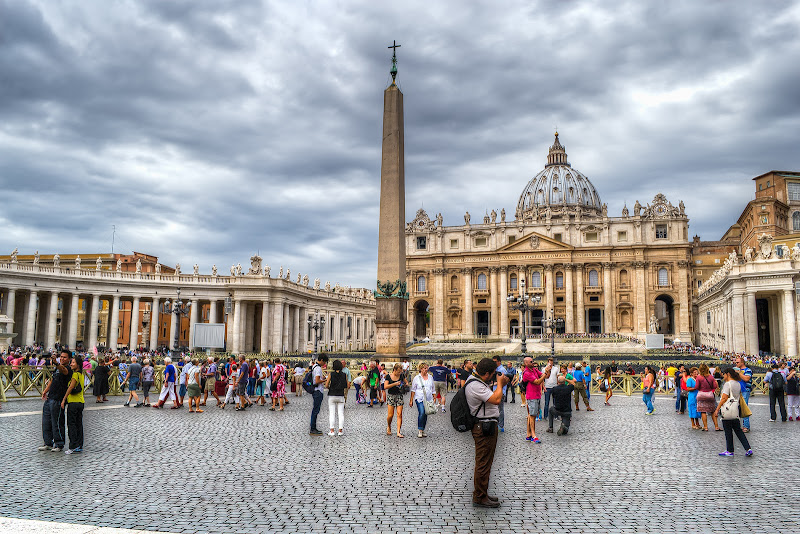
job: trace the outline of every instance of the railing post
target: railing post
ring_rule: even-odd
[[[624,377],[624,382],[625,392],[627,396],[631,396],[632,394],[632,378],[631,376],[626,374]]]

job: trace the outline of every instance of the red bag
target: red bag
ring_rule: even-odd
[[[215,392],[217,396],[225,396],[227,392],[227,384],[228,386],[227,380],[223,379],[215,381]]]

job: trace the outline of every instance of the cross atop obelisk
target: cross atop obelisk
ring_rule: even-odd
[[[405,230],[404,150],[403,96],[395,82],[396,72],[396,48],[400,46],[395,43],[391,47],[395,52],[392,58],[392,84],[384,91],[384,103],[382,149],[379,229],[378,260],[376,298],[376,353],[384,359],[394,359],[406,355],[406,339],[408,295],[406,283]]]
[[[393,45],[386,47],[393,49],[392,66],[390,70],[390,73],[392,77],[393,82],[391,83],[395,84],[395,80],[397,73],[397,65],[396,48],[401,47],[401,45],[397,45],[396,40],[393,40]]]

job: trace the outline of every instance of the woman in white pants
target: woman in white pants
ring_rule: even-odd
[[[346,376],[342,371],[343,368],[341,360],[334,360],[333,365],[333,372],[328,375],[325,386],[328,390],[329,431],[328,436],[335,436],[335,428],[336,416],[338,413],[338,436],[343,435],[344,414],[345,398],[344,393],[349,385]]]
[[[238,395],[235,395],[236,385],[238,381],[239,372],[236,364],[231,364],[231,374],[228,379],[228,383],[225,400],[220,406],[221,409],[224,409],[226,405],[232,402],[237,405],[239,401]]]
[[[161,408],[165,403],[168,397],[174,404],[170,409],[178,409],[179,407],[175,386],[177,376],[177,372],[170,357],[166,357],[164,360],[165,365],[164,376],[164,381],[158,402],[152,407],[157,408]]]

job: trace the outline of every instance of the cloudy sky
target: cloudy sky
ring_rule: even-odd
[[[375,279],[383,91],[388,84],[392,39],[400,43],[398,81],[404,93],[407,218],[423,206],[431,216],[441,210],[446,225],[462,224],[466,209],[476,217],[501,207],[512,214],[526,182],[543,168],[556,125],[572,165],[591,179],[612,215],[661,191],[676,205],[682,198],[691,220],[690,234],[717,240],[753,196],[752,177],[770,170],[800,170],[800,8],[797,2],[454,2],[392,2],[106,1],[0,0],[0,252],[84,253],[110,252],[115,224],[115,252],[149,252],[170,265],[199,263],[205,273],[216,263],[222,272],[258,251],[275,272],[279,266],[343,284],[372,287]]]

